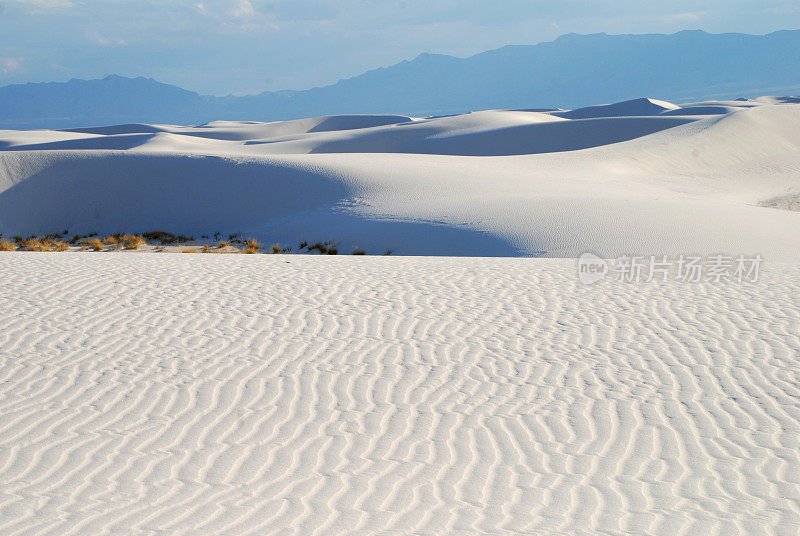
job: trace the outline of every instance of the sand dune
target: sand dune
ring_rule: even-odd
[[[772,260],[800,261],[800,217],[793,203],[772,203],[777,199],[791,199],[800,194],[800,107],[792,97],[766,97],[757,99],[677,105],[652,98],[569,111],[483,111],[465,115],[425,118],[402,116],[332,116],[273,123],[219,121],[196,127],[165,125],[127,125],[58,131],[0,131],[0,231],[6,235],[44,233],[67,229],[73,232],[139,232],[158,228],[195,235],[241,232],[267,241],[293,244],[302,239],[338,241],[345,250],[358,245],[376,253],[391,249],[402,254],[578,256],[588,250],[612,258],[623,254],[760,253]]]
[[[553,259],[459,259],[396,257],[235,256],[17,253],[0,255],[0,513],[0,533],[49,535],[492,534],[796,534],[800,521],[800,368],[800,275],[797,265],[766,265],[759,284],[657,283],[636,285],[605,281],[587,288],[578,284],[574,261]]]

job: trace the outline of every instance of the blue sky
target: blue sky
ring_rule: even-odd
[[[205,94],[243,94],[282,89],[302,89],[325,84],[428,52],[465,56],[509,44],[532,44],[553,39],[563,33],[672,33],[683,29],[760,34],[800,27],[800,0],[734,0],[657,2],[645,0],[495,0],[185,0],[0,0],[0,85],[36,81],[63,81],[72,78],[97,78],[109,74],[151,77]]]

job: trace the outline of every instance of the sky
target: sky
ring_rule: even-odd
[[[374,69],[409,60],[424,52],[465,56],[511,44],[533,44],[552,40],[565,33],[672,33],[686,29],[699,29],[714,33],[731,32],[762,34],[783,29],[800,29],[800,0],[715,0],[711,1],[589,0],[322,0],[0,0],[0,84],[99,78],[109,74],[144,76],[209,95],[250,94],[283,89],[304,89],[324,85]]]

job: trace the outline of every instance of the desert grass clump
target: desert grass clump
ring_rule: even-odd
[[[316,250],[321,254],[335,255],[338,254],[338,248],[336,244],[332,242],[326,242],[324,243],[319,242],[306,246],[309,253]]]
[[[139,235],[124,234],[120,237],[120,241],[124,249],[134,250],[138,250],[142,245],[146,244],[145,238]]]
[[[116,235],[109,235],[102,239],[103,244],[107,245],[113,249],[117,249],[118,247],[119,242]]]
[[[17,247],[17,245],[13,242],[4,240],[0,240],[0,252],[16,251]]]
[[[48,251],[49,247],[49,242],[45,240],[41,239],[37,237],[29,237],[18,242],[20,248],[26,251],[38,251],[36,252]]]
[[[155,231],[150,231],[142,233],[142,237],[147,240],[160,242],[162,245],[167,244],[177,244],[177,236],[171,233],[163,231],[157,230]]]
[[[245,248],[242,253],[249,254],[256,254],[260,249],[261,245],[256,239],[251,237],[247,239],[244,243]]]

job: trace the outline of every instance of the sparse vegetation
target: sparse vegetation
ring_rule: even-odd
[[[124,249],[137,250],[146,243],[145,239],[139,235],[124,234],[119,237],[119,239]]]
[[[16,243],[11,245],[24,251],[47,252],[60,252],[69,250],[69,244],[60,240],[55,240],[51,237],[54,235],[49,235],[44,237],[30,237],[26,239],[21,238]]]
[[[332,242],[327,242],[323,243],[317,242],[307,247],[308,252],[317,251],[321,254],[335,255],[338,254],[338,248],[336,244]]]
[[[244,244],[245,246],[243,253],[248,254],[256,254],[260,249],[260,242],[254,238],[250,237],[252,238],[248,238]]]
[[[155,231],[150,231],[146,232],[141,235],[145,240],[150,241],[158,242],[163,245],[173,245],[196,241],[195,238],[181,234],[177,235],[165,231],[157,230]]]
[[[113,249],[117,249],[118,243],[117,237],[114,235],[110,235],[105,237],[102,239],[103,244],[107,245]]]
[[[129,250],[138,250],[150,241],[161,242],[153,250],[157,252],[168,251],[166,246],[195,241],[193,237],[178,235],[163,231],[149,231],[140,235],[116,233],[100,238],[94,233],[84,235],[74,234],[69,240],[65,239],[68,231],[40,236],[24,237],[16,234],[10,242],[0,234],[0,251],[69,251],[71,245],[80,247],[80,251]],[[229,235],[231,241],[217,241],[216,246],[212,243],[199,244],[195,247],[188,246],[180,250],[183,253],[224,253],[228,250],[248,254],[256,254],[262,251],[262,244],[254,237],[242,238],[239,233]],[[337,255],[339,251],[337,243],[332,241],[310,243],[303,239],[299,244],[298,253],[308,253],[317,252],[324,255]],[[273,243],[268,250],[273,254],[294,252],[292,247],[284,247],[279,243]],[[366,255],[367,251],[355,245],[352,251],[352,255]],[[394,251],[388,248],[383,255],[391,255]],[[215,241],[219,238],[220,232],[213,234]],[[210,240],[209,235],[203,235],[203,240]]]

